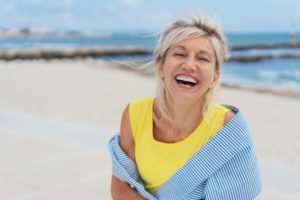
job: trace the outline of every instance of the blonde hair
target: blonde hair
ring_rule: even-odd
[[[214,50],[216,60],[215,73],[220,74],[222,65],[224,61],[227,52],[227,48],[226,39],[219,25],[213,20],[207,16],[201,14],[197,14],[190,17],[177,20],[173,23],[162,33],[156,48],[153,55],[153,59],[152,63],[155,67],[155,72],[157,80],[156,102],[157,102],[158,109],[162,118],[167,120],[173,124],[173,119],[167,107],[166,100],[166,91],[165,87],[164,82],[160,76],[160,68],[164,63],[167,54],[169,49],[175,44],[189,38],[198,37],[206,37],[210,40]],[[209,104],[212,100],[214,95],[214,91],[219,84],[215,84],[217,85],[210,89],[205,93],[203,107],[202,112],[203,116],[207,110]]]

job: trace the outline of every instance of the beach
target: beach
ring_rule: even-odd
[[[134,99],[155,96],[155,80],[152,76],[138,72],[122,65],[88,59],[75,59],[73,60],[18,60],[7,62],[0,60],[0,140],[2,145],[0,171],[0,199],[16,199],[20,200],[47,199],[110,199],[111,162],[107,147],[107,143],[110,137],[118,132],[122,112],[128,103]],[[242,88],[233,88],[222,86],[217,98],[220,103],[234,105],[240,109],[248,122],[256,149],[263,182],[263,191],[257,199],[288,199],[292,200],[300,199],[299,185],[300,173],[300,147],[298,143],[300,136],[299,114],[300,110],[300,97],[269,92]]]

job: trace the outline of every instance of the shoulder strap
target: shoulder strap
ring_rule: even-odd
[[[135,142],[139,140],[140,135],[142,126],[146,123],[147,115],[149,115],[149,112],[148,114],[147,110],[151,104],[152,100],[152,98],[148,98],[146,99],[139,99],[131,102],[129,106],[129,110],[130,124],[132,129],[133,137]]]

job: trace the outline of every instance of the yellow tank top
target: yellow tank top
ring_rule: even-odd
[[[135,152],[136,162],[139,173],[143,180],[146,190],[153,194],[166,182],[185,164],[223,127],[225,115],[229,109],[216,103],[212,103],[209,107],[202,121],[198,126],[188,137],[181,141],[174,143],[166,143],[155,140],[153,136],[153,118],[152,118],[154,98],[148,98],[146,99],[136,100],[131,103],[129,108],[130,122],[135,143]]]

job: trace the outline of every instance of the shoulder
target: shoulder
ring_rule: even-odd
[[[120,145],[123,150],[130,158],[134,160],[134,149],[135,143],[134,145],[134,140],[130,123],[129,109],[129,105],[127,105],[122,114],[120,129]]]
[[[136,99],[131,102],[130,104],[130,108],[138,108],[146,106],[150,104],[154,101],[154,98],[153,97],[149,97],[149,98]]]
[[[127,130],[130,126],[130,122],[129,109],[129,105],[130,107],[129,103],[123,111],[121,119],[121,128],[120,126],[121,132],[121,136],[122,134],[122,130],[126,130],[125,134],[126,132],[127,134]]]
[[[143,99],[136,99],[130,102],[126,107],[123,112],[122,117],[122,122],[126,123],[127,125],[127,121],[128,122],[130,126],[130,121],[134,116],[135,118],[134,114],[139,114],[141,110],[143,110],[144,107],[148,105],[152,102],[153,98],[145,98]]]
[[[152,113],[151,109],[153,105],[154,98],[145,98],[141,99],[137,99],[131,102],[129,106],[129,114],[132,130],[135,137],[135,135],[139,126],[146,116],[150,111]]]
[[[236,114],[236,113],[229,109],[230,110],[226,112],[224,120],[224,125],[225,125],[231,121],[234,117]]]
[[[223,105],[216,102],[214,102],[210,104],[209,111],[211,117],[219,116],[222,121],[224,121],[223,126],[224,126],[228,123],[235,117],[236,113],[232,108],[231,106]]]
[[[135,138],[139,122],[144,115],[146,110],[153,101],[153,98],[144,98],[142,99],[137,99],[132,101],[127,105],[122,114],[121,120],[120,131],[120,145],[124,152],[133,160],[135,160]]]

